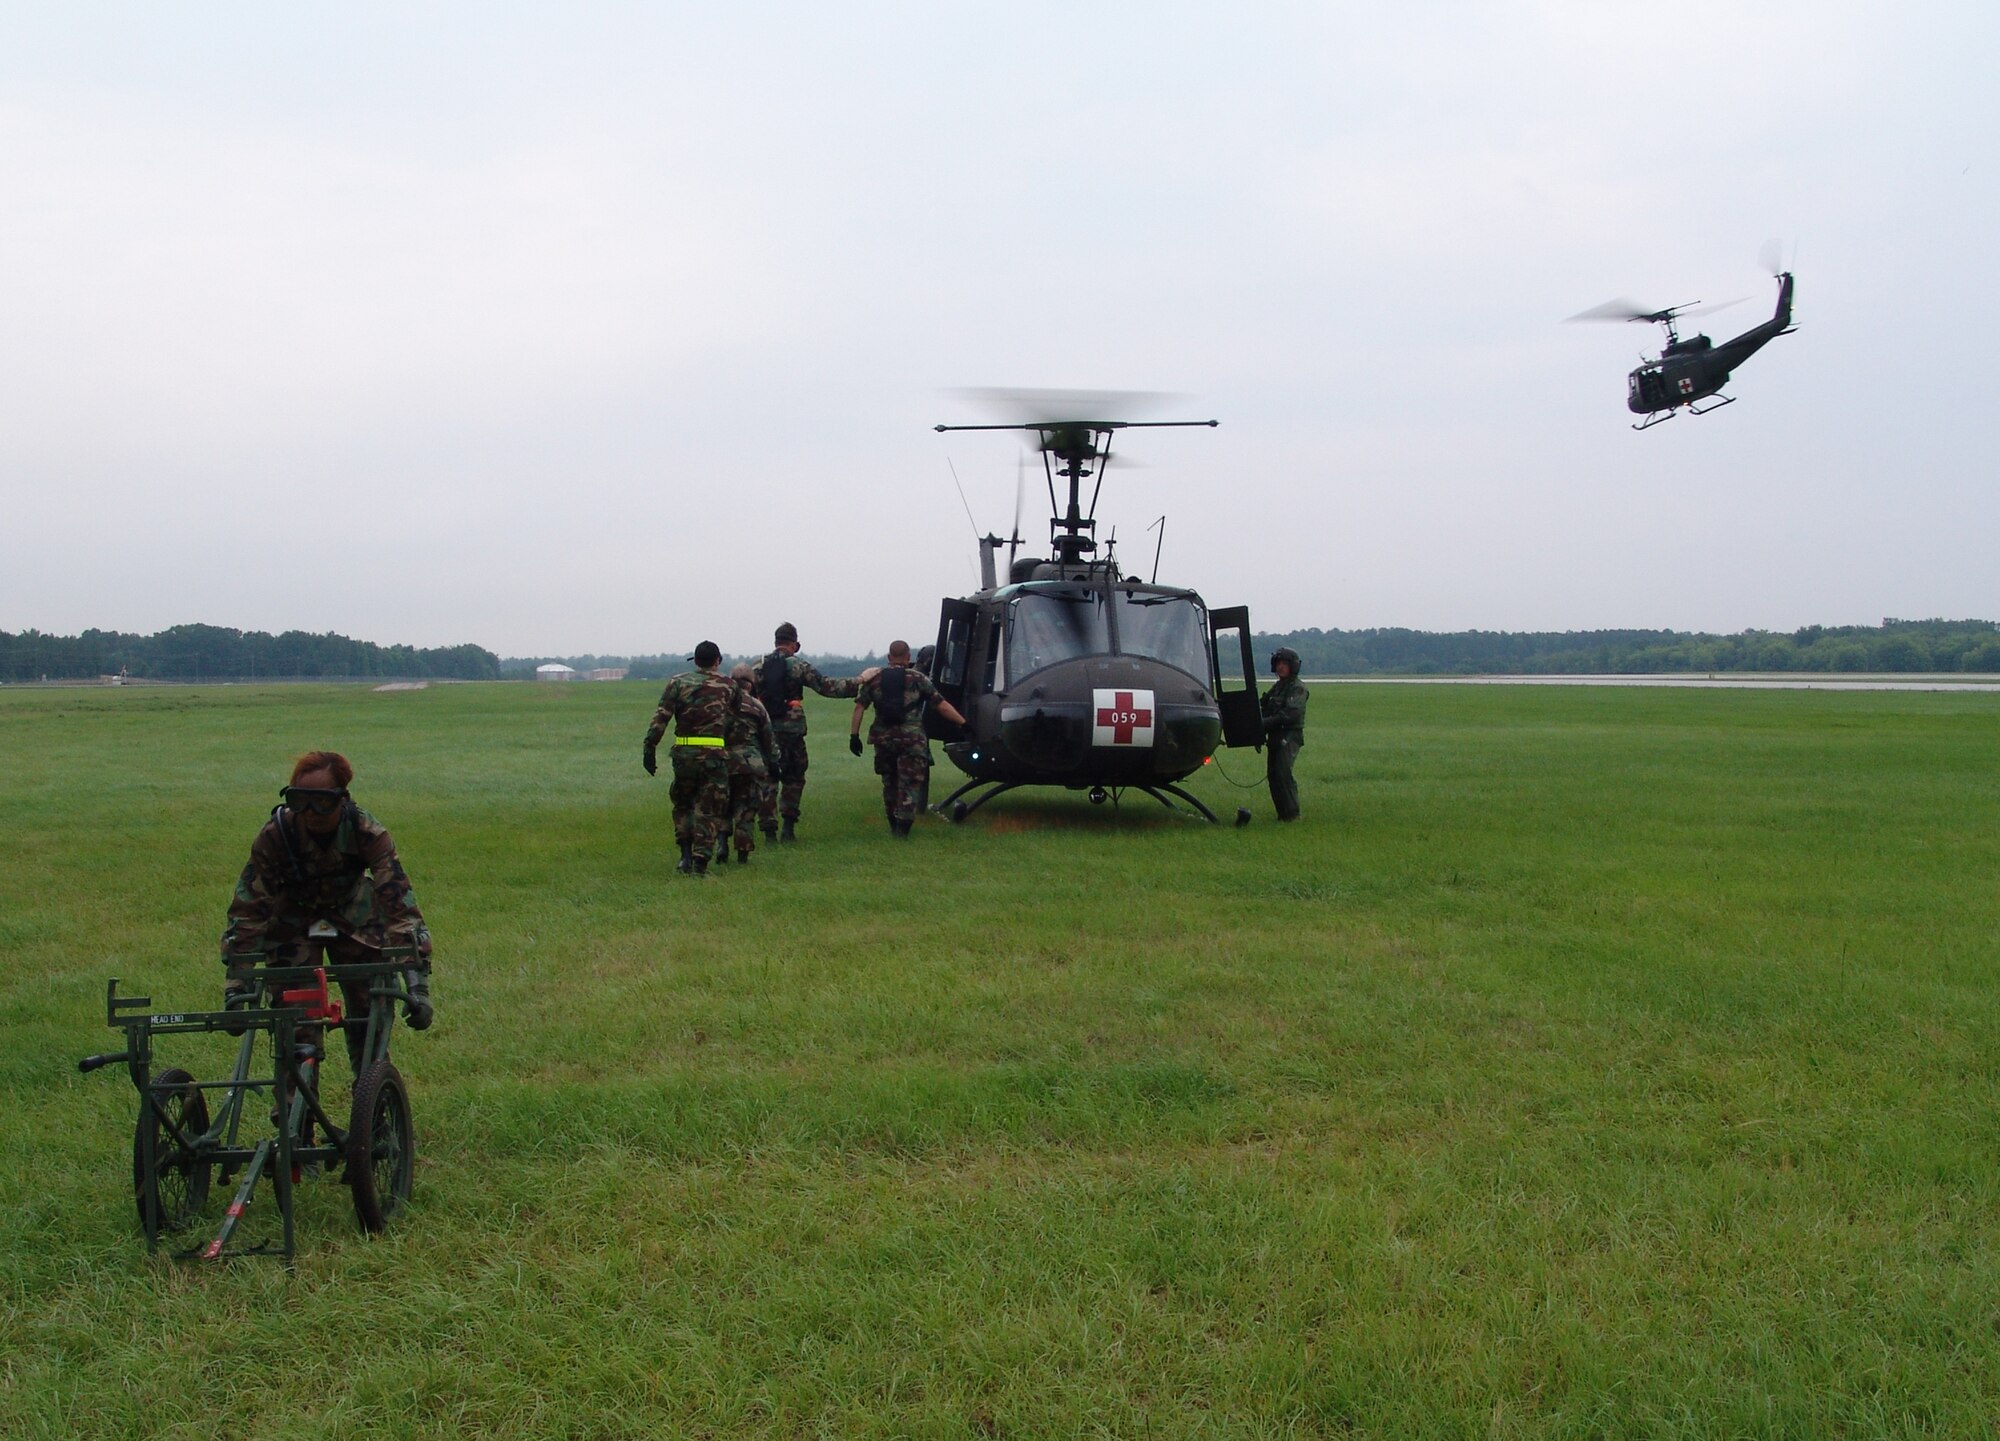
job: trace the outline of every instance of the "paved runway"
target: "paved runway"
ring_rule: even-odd
[[[1981,674],[1949,679],[1925,676],[1896,677],[1863,675],[1815,677],[1795,675],[1751,675],[1735,676],[1666,674],[1644,675],[1631,674],[1581,675],[1542,675],[1306,677],[1307,684],[1421,684],[1599,686],[1859,691],[1983,692],[2000,697],[2000,675]]]

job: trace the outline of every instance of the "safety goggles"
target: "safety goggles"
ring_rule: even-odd
[[[331,789],[288,786],[281,789],[281,795],[286,805],[296,812],[310,813],[316,815],[330,815],[340,810],[345,802],[348,794],[344,788]]]

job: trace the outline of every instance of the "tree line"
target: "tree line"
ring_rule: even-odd
[[[589,654],[565,656],[509,657],[499,661],[502,678],[531,679],[539,665],[554,663],[566,665],[580,672],[602,669],[627,668],[627,679],[662,679],[692,669],[689,650],[644,656],[620,656]],[[883,659],[871,653],[861,657],[802,653],[821,673],[830,677],[858,676],[865,669],[883,664]],[[766,653],[752,655],[723,655],[722,668],[726,673],[738,660],[757,665]]]
[[[486,680],[501,678],[500,660],[494,653],[473,644],[432,648],[377,644],[332,633],[314,634],[290,630],[279,635],[198,624],[176,626],[149,636],[91,629],[77,636],[53,636],[31,629],[17,634],[0,631],[0,681],[91,679],[122,674],[133,680],[433,679]]]
[[[1303,675],[1566,674],[1630,674],[1736,672],[2000,672],[2000,624],[1982,620],[1889,620],[1878,626],[1808,626],[1787,634],[1751,629],[1731,636],[1655,629],[1552,632],[1430,632],[1393,628],[1346,631],[1310,629],[1252,636],[1261,663],[1280,645],[1298,651]]]
[[[2000,624],[1982,620],[1890,620],[1878,626],[1807,627],[1788,633],[1749,630],[1730,635],[1653,630],[1537,632],[1306,629],[1252,636],[1260,664],[1280,645],[1296,650],[1307,675],[1610,674],[1741,672],[2000,672]],[[136,680],[427,679],[483,680],[531,677],[536,666],[555,659],[581,670],[625,665],[634,679],[663,677],[690,668],[684,651],[637,657],[590,655],[501,659],[479,645],[425,648],[360,641],[333,633],[269,633],[184,624],[149,636],[91,629],[72,637],[0,631],[0,681],[75,680],[122,674]],[[827,675],[854,675],[881,658],[817,654],[811,659]]]

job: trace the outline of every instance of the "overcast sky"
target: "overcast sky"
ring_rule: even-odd
[[[785,618],[813,651],[861,652],[934,632],[938,597],[974,588],[978,528],[1011,525],[1020,445],[1006,434],[936,435],[934,423],[981,419],[952,389],[989,386],[1173,392],[1168,418],[1220,419],[1220,428],[1131,435],[1097,510],[1128,568],[1149,575],[1165,515],[1160,578],[1251,609],[1254,628],[1775,629],[1935,616],[2000,618],[1993,373],[2000,8],[1990,1],[1769,3],[1041,4],[108,5],[79,2],[0,9],[0,629],[151,631],[184,621],[431,645],[477,642],[505,655],[762,649]],[[1736,374],[1736,406],[1633,434],[1624,378],[1658,331],[1563,318],[1618,295],[1653,305],[1750,298],[1697,324],[1720,340],[1767,319],[1776,289],[1759,253],[1774,238],[1798,273],[1797,324]],[[1048,501],[1036,470],[1022,528],[1045,544]]]

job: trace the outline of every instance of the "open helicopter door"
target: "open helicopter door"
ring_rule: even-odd
[[[1209,611],[1211,653],[1215,674],[1215,691],[1222,723],[1224,744],[1233,748],[1260,746],[1263,736],[1247,607],[1231,607]]]
[[[943,698],[962,714],[967,713],[967,681],[973,659],[971,652],[973,640],[977,632],[978,607],[969,601],[946,598],[942,603],[940,621],[931,670],[931,679]],[[953,730],[931,710],[926,711],[926,728],[936,737],[938,729]]]

